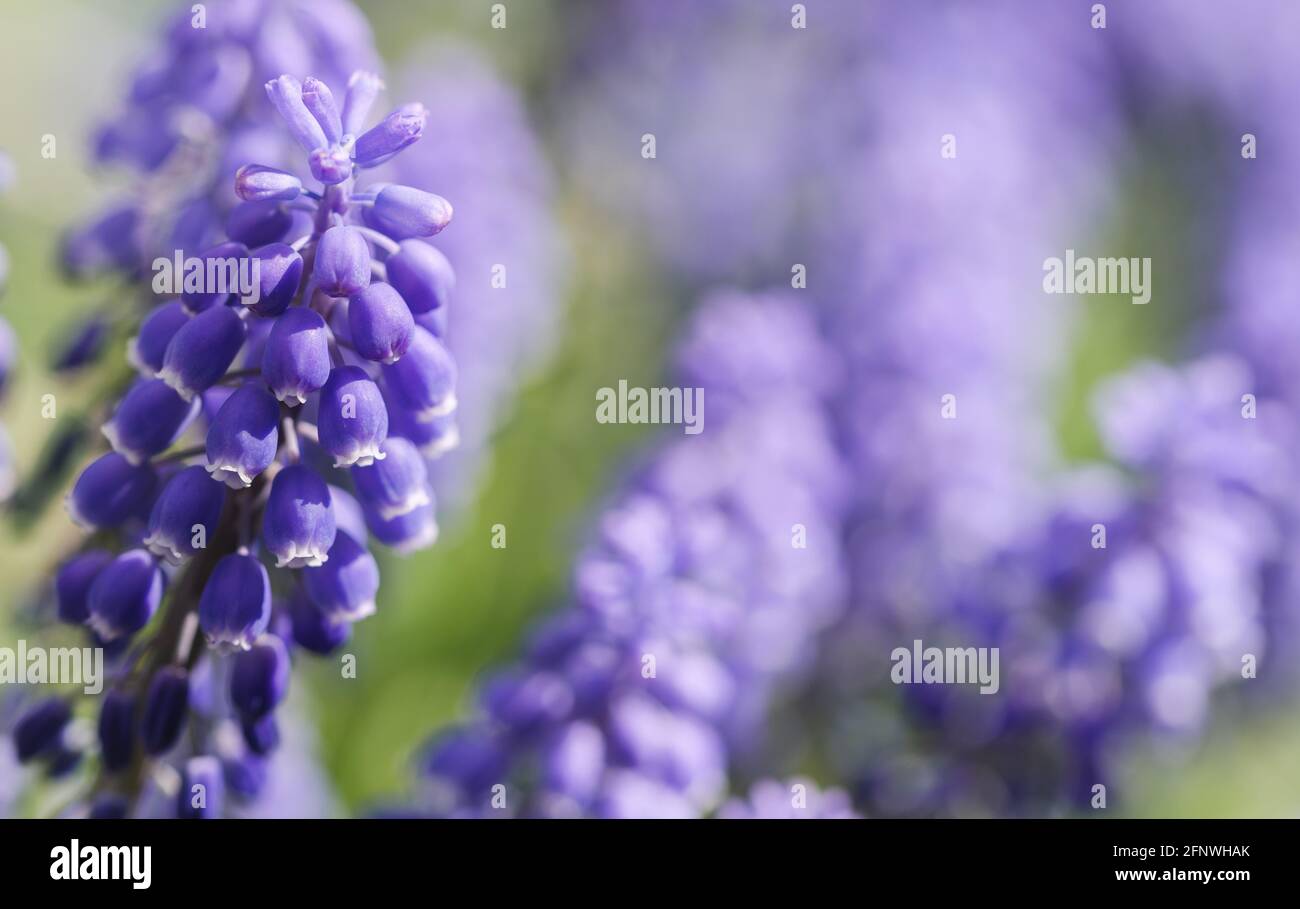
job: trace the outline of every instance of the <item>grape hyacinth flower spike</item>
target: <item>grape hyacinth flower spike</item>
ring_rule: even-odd
[[[776,692],[806,673],[821,634],[838,617],[847,578],[838,548],[800,550],[789,546],[789,528],[797,522],[821,539],[837,539],[844,518],[847,476],[835,444],[828,411],[839,360],[806,310],[780,292],[754,296],[720,292],[703,305],[678,354],[684,381],[725,406],[700,436],[664,440],[596,520],[592,541],[574,565],[572,602],[541,625],[516,664],[494,673],[478,692],[475,709],[463,724],[440,731],[422,760],[424,812],[437,817],[695,817],[711,813],[721,804],[729,769],[762,750],[762,735],[755,723],[776,700]],[[401,470],[381,474],[396,449],[370,479],[357,482],[366,508],[396,507]],[[492,791],[500,783],[514,794],[504,812],[492,804]],[[838,795],[827,806],[833,814],[846,810]],[[646,655],[654,657],[653,681],[644,672]]]
[[[290,689],[291,647],[327,654],[348,638],[350,625],[374,613],[382,577],[370,541],[405,552],[431,544],[438,534],[425,443],[431,419],[448,420],[455,407],[455,364],[438,336],[417,325],[416,316],[447,301],[454,277],[425,240],[449,222],[452,207],[438,195],[391,184],[358,190],[358,175],[400,153],[423,134],[425,108],[408,103],[368,130],[365,122],[381,84],[376,76],[357,72],[340,98],[320,79],[283,75],[266,83],[267,97],[306,156],[302,173],[249,161],[232,178],[240,202],[225,219],[226,237],[198,256],[206,275],[251,273],[254,284],[211,286],[206,277],[163,302],[142,322],[127,351],[136,375],[102,429],[113,450],[87,465],[68,498],[69,512],[96,540],[61,566],[56,581],[57,617],[121,648],[123,664],[110,678],[98,715],[99,780],[85,810],[119,815],[144,810],[150,762],[174,759],[169,804],[181,817],[219,817],[228,798],[259,788],[249,773],[222,776],[235,752],[261,762],[280,742],[275,713]],[[48,756],[50,768],[72,766],[77,755],[60,751],[63,709],[56,704],[29,721],[25,756]],[[387,262],[400,256],[399,287],[388,282]],[[194,786],[207,787],[206,803],[191,797]]]

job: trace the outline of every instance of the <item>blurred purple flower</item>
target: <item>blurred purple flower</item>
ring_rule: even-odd
[[[490,432],[506,418],[516,391],[549,354],[561,316],[561,290],[568,263],[553,210],[551,176],[538,139],[516,92],[498,76],[481,56],[466,46],[439,43],[413,53],[397,81],[424,104],[431,121],[440,125],[436,141],[418,142],[390,165],[398,179],[414,187],[441,191],[456,200],[455,228],[438,235],[428,244],[444,254],[454,271],[456,308],[445,328],[446,344],[460,366],[457,395],[462,405],[454,425],[459,447],[431,465],[434,481],[448,490],[441,503],[449,509],[464,505],[472,493]],[[446,427],[423,446],[431,453],[445,447]],[[400,288],[411,270],[390,273],[390,283]],[[436,282],[440,273],[433,264],[416,270]]]
[[[1262,666],[1277,675],[1296,642],[1288,561],[1296,518],[1290,457],[1296,362],[1290,313],[1277,288],[1293,285],[1295,195],[1285,169],[1295,137],[1293,60],[1276,48],[1287,21],[1265,11],[1224,25],[1215,4],[1156,3],[1111,17],[1112,41],[1065,7],[1011,2],[868,7],[853,3],[808,4],[806,29],[792,29],[788,11],[746,5],[627,2],[595,21],[569,128],[579,179],[624,217],[642,219],[657,252],[689,280],[776,278],[803,264],[807,295],[842,356],[846,376],[835,406],[856,484],[846,543],[853,578],[850,614],[826,639],[816,696],[838,705],[827,733],[838,769],[874,814],[1086,811],[1090,785],[1115,782],[1115,756],[1139,734],[1193,735],[1205,722],[1211,693],[1241,677],[1242,654],[1272,653]],[[1234,144],[1245,122],[1277,147],[1231,172],[1230,242],[1218,315],[1196,326],[1187,349],[1245,355],[1138,369],[1098,393],[1098,420],[1111,466],[1065,468],[1053,437],[1051,397],[1080,309],[1075,298],[1040,293],[1041,262],[1092,239],[1078,228],[1108,210],[1117,170],[1131,153],[1128,117],[1205,102],[1222,110]],[[997,698],[945,687],[881,689],[891,649],[916,637],[936,645],[998,646],[1009,678]],[[1111,528],[1109,549],[1098,554],[1087,544],[1096,521]],[[1243,420],[1246,393],[1258,397],[1259,417]],[[637,154],[645,133],[656,139],[654,159]],[[1155,33],[1174,35],[1150,54]]]
[[[761,744],[763,715],[776,692],[808,670],[817,634],[835,618],[844,596],[838,539],[845,495],[843,468],[830,438],[824,404],[835,383],[834,354],[819,342],[808,314],[787,298],[722,294],[704,305],[682,350],[678,374],[684,385],[704,387],[705,401],[722,403],[702,433],[665,444],[649,458],[598,520],[595,538],[574,569],[574,604],[541,626],[520,665],[492,677],[482,688],[478,715],[465,726],[444,732],[431,746],[425,761],[430,812],[451,816],[494,815],[698,816],[714,809],[725,791],[729,769]]]

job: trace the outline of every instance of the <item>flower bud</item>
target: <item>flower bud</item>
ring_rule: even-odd
[[[357,71],[350,76],[345,96],[342,117],[342,132],[346,135],[359,136],[367,116],[384,85],[380,77],[371,72]]]
[[[441,734],[429,750],[423,764],[425,773],[455,784],[469,794],[485,789],[502,779],[508,768],[509,758],[502,739],[481,729],[471,728],[454,728]]]
[[[428,331],[441,340],[447,336],[448,310],[445,306],[437,309],[415,315],[416,324]]]
[[[317,418],[318,437],[321,447],[335,458],[335,466],[366,465],[383,458],[382,445],[387,437],[388,417],[385,403],[378,387],[359,366],[342,366],[334,369],[321,392]]]
[[[216,533],[225,501],[225,485],[213,480],[202,466],[194,465],[180,470],[167,481],[154,504],[148,523],[148,532],[143,543],[150,551],[173,564],[179,564],[206,546],[209,539]]]
[[[407,239],[400,242],[398,252],[386,259],[387,279],[400,294],[412,313],[419,314],[446,307],[455,284],[455,273],[445,255],[426,242],[416,239]]]
[[[390,438],[397,437],[405,438],[414,444],[425,458],[436,458],[457,447],[459,443],[459,432],[455,413],[438,416],[425,420],[420,419],[418,415],[399,406],[390,403]]]
[[[305,465],[295,464],[282,469],[274,478],[263,515],[262,538],[268,549],[277,559],[277,568],[317,566],[325,562],[336,535],[336,528],[327,485],[315,472]]]
[[[404,514],[385,520],[372,509],[365,509],[368,527],[376,540],[402,554],[408,554],[433,545],[439,536],[434,506],[430,504],[416,508]]]
[[[98,738],[100,745],[101,761],[105,770],[112,773],[122,770],[129,765],[134,753],[136,734],[136,697],[122,690],[112,689],[105,696],[101,706],[98,724]]]
[[[373,509],[382,520],[392,519],[432,502],[427,466],[423,457],[412,442],[403,438],[389,437],[384,446],[385,457],[367,466],[352,467],[352,477],[358,493],[367,508]]]
[[[399,407],[407,409],[423,420],[449,413],[456,408],[455,396],[456,368],[450,353],[432,334],[422,328],[416,327],[405,355],[398,362],[382,366],[383,378],[390,397]]]
[[[62,242],[61,261],[65,271],[72,279],[83,279],[110,269],[130,269],[136,266],[140,257],[139,247],[140,211],[133,205],[120,205],[109,209],[93,222],[67,235]]]
[[[237,268],[240,261],[248,257],[250,251],[242,242],[224,242],[206,250],[198,256],[203,268],[199,290],[185,290],[181,293],[180,300],[191,313],[201,312],[226,299],[235,288],[220,289],[207,287],[207,275],[218,273],[229,274],[232,263]]]
[[[258,384],[250,382],[235,390],[221,406],[211,423],[206,439],[207,470],[212,477],[235,489],[245,488],[274,461],[278,445],[279,408],[269,392]]]
[[[380,191],[372,206],[364,211],[363,218],[367,224],[398,240],[420,237],[431,237],[442,231],[452,221],[453,211],[451,204],[440,196],[410,187],[399,185],[388,185]]]
[[[318,287],[327,295],[347,297],[357,293],[370,284],[371,275],[371,256],[366,239],[355,227],[337,225],[325,231],[318,240],[314,268],[314,275]]]
[[[399,152],[422,137],[427,118],[427,112],[423,105],[417,102],[404,105],[391,113],[373,128],[360,135],[355,144],[353,158],[359,166],[365,168],[374,167],[387,161]]]
[[[485,685],[482,696],[483,706],[487,715],[514,731],[525,733],[557,724],[569,715],[574,703],[573,691],[562,675],[550,671],[540,670],[529,672],[507,672],[496,676]]]
[[[162,164],[176,147],[179,141],[178,131],[166,124],[160,126],[147,121],[144,107],[134,107],[113,120],[102,125],[93,137],[93,154],[99,163],[123,162],[144,172],[152,172]]]
[[[286,123],[290,133],[304,151],[310,153],[315,149],[329,144],[319,123],[303,102],[301,85],[298,80],[288,75],[283,75],[266,83],[266,92],[272,104]]]
[[[149,553],[142,549],[132,549],[118,556],[99,573],[89,591],[89,626],[106,641],[137,632],[149,622],[160,604],[165,586],[164,576]]]
[[[240,199],[246,201],[289,201],[298,197],[302,190],[301,180],[294,175],[278,169],[256,164],[247,164],[239,168],[235,175],[235,192]]]
[[[207,582],[200,598],[199,613],[201,627],[213,645],[223,648],[247,649],[255,639],[265,631],[271,619],[271,586],[266,568],[253,556],[231,553],[219,560]]]
[[[256,798],[264,789],[269,773],[267,761],[261,756],[246,750],[240,753],[226,756],[221,759],[224,781],[229,790],[237,796],[246,800]]]
[[[324,185],[331,186],[344,182],[352,176],[354,166],[347,148],[336,146],[314,150],[309,157],[309,167],[314,177]]]
[[[375,282],[350,299],[348,309],[348,322],[352,345],[358,354],[368,360],[395,363],[408,349],[415,325],[411,311],[396,290],[390,284]]]
[[[249,302],[251,298],[241,298],[241,302],[260,315],[271,317],[282,315],[289,306],[298,290],[304,268],[303,260],[300,254],[284,243],[272,243],[254,250],[251,255],[258,262],[258,296],[255,302]]]
[[[112,417],[101,429],[113,448],[133,464],[140,464],[170,448],[199,413],[200,401],[178,394],[163,379],[139,379],[130,389],[119,404]]]
[[[278,748],[280,741],[280,734],[277,722],[273,713],[269,713],[264,716],[256,719],[244,718],[240,719],[241,732],[248,749],[253,753],[260,756],[267,756]]]
[[[328,655],[342,645],[350,636],[351,624],[347,619],[332,617],[314,603],[305,591],[295,591],[288,601],[288,612],[291,622],[291,630],[294,643],[308,651],[320,655]],[[348,535],[340,531],[331,552],[331,559],[326,565],[332,564],[338,548],[338,540]],[[305,572],[314,572],[322,569],[304,569]]]
[[[152,377],[162,368],[166,348],[178,330],[190,320],[190,313],[180,301],[171,301],[155,308],[141,322],[139,333],[128,343],[128,360],[140,371]]]
[[[277,706],[287,693],[290,667],[288,653],[281,639],[275,635],[263,635],[247,650],[234,655],[230,686],[231,705],[246,719],[256,719],[265,716]]]
[[[564,671],[574,691],[578,711],[589,711],[608,700],[617,683],[623,658],[617,648],[605,643],[588,641],[576,647],[564,661]]]
[[[59,748],[65,728],[71,719],[72,713],[69,704],[61,698],[48,698],[32,705],[22,714],[13,728],[12,736],[18,763],[27,763],[39,757],[50,755]]]
[[[326,563],[319,567],[304,569],[302,576],[304,587],[313,604],[328,620],[353,622],[373,614],[380,581],[378,564],[370,552],[345,532],[338,532]]]
[[[267,339],[262,358],[262,376],[278,400],[292,405],[305,403],[308,395],[325,385],[330,373],[329,332],[322,317],[313,310],[303,307],[296,307],[286,312],[276,320]]]
[[[558,733],[548,739],[542,749],[542,777],[546,790],[570,797],[585,806],[597,795],[606,764],[606,752],[604,738],[598,727],[586,721],[576,721],[565,724]]]
[[[168,346],[164,358],[164,365],[157,375],[184,398],[188,400],[215,384],[224,376],[243,345],[246,337],[244,324],[234,310],[226,306],[217,306],[200,313],[179,329]]]
[[[343,136],[341,119],[331,91],[324,82],[314,77],[306,77],[302,83],[302,99],[305,106],[320,126],[327,142],[331,144],[338,143]]]
[[[180,736],[189,706],[189,675],[183,668],[176,666],[164,666],[155,673],[145,696],[141,720],[141,736],[145,752],[151,756],[158,756],[170,750]]]
[[[74,555],[59,568],[55,580],[58,618],[62,621],[74,625],[85,624],[89,614],[88,598],[89,590],[99,572],[113,560],[112,554],[104,550],[94,549]]]
[[[67,508],[74,522],[86,529],[103,529],[115,527],[133,517],[144,517],[151,503],[157,480],[155,472],[147,465],[134,465],[117,452],[108,452],[87,466],[80,475],[67,499]]]
[[[94,315],[77,324],[63,342],[50,365],[56,373],[69,373],[77,371],[98,360],[108,336],[110,325],[104,316]],[[1,376],[6,370],[0,370]]]

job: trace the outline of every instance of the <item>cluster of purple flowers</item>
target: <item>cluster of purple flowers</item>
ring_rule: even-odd
[[[1100,386],[1095,403],[1107,461],[1064,471],[1023,535],[968,567],[935,560],[920,597],[947,590],[949,598],[909,612],[900,595],[883,592],[842,627],[824,654],[835,709],[830,752],[839,771],[874,814],[1039,814],[1123,805],[1124,761],[1135,747],[1193,742],[1208,724],[1215,695],[1245,679],[1261,678],[1295,643],[1295,617],[1272,589],[1294,543],[1287,539],[1296,499],[1285,478],[1293,475],[1295,418],[1276,398],[1243,405],[1241,389],[1253,381],[1241,359],[1221,354],[1176,368],[1148,362]],[[862,658],[919,638],[928,646],[999,648],[1001,685],[994,697],[960,685],[909,685],[894,696],[872,689],[861,673]],[[896,701],[912,723],[901,730],[885,708]]]
[[[595,539],[574,568],[574,603],[536,631],[521,663],[484,683],[474,719],[437,737],[424,760],[427,811],[442,816],[695,817],[715,809],[727,791],[728,779],[762,738],[767,707],[788,682],[809,668],[817,634],[835,619],[843,596],[839,541],[844,478],[824,409],[837,380],[834,355],[818,337],[809,315],[789,298],[728,293],[705,303],[681,351],[680,379],[705,390],[710,422],[706,432],[667,443],[644,464],[600,518]]]
[[[367,22],[347,0],[238,0],[210,8],[203,28],[196,28],[188,7],[167,26],[163,53],[135,76],[125,111],[101,128],[95,151],[101,162],[127,164],[149,175],[144,191],[118,201],[66,238],[63,261],[68,274],[86,278],[109,268],[131,275],[157,255],[199,255],[226,238],[229,228],[254,229],[259,207],[245,207],[231,189],[236,170],[251,161],[286,169],[293,161],[282,132],[269,123],[262,83],[284,73],[316,73],[327,85],[342,86],[353,71],[376,68]],[[398,82],[423,101],[430,120],[445,126],[437,143],[420,143],[374,172],[410,187],[454,193],[466,215],[437,246],[462,278],[458,294],[465,301],[452,325],[441,321],[442,337],[464,370],[457,385],[466,420],[442,420],[437,435],[419,441],[436,476],[451,493],[443,506],[464,504],[482,445],[517,386],[548,351],[558,307],[562,259],[550,210],[550,182],[543,156],[516,94],[471,49],[440,43],[420,53]],[[62,345],[58,365],[63,371],[83,368],[101,353],[112,318],[99,313],[76,325]]]
[[[807,290],[849,371],[835,412],[856,482],[845,552],[852,574],[851,610],[825,641],[821,677],[808,696],[825,717],[833,764],[873,814],[1088,811],[1096,783],[1117,789],[1119,752],[1138,738],[1193,735],[1204,725],[1212,695],[1243,680],[1243,662],[1260,658],[1260,676],[1278,673],[1294,651],[1292,438],[1295,355],[1284,296],[1295,257],[1294,194],[1285,175],[1295,143],[1294,61],[1277,47],[1278,15],[1246,16],[1225,25],[1215,5],[1150,4],[1140,11],[1112,9],[1107,29],[1093,29],[1088,9],[1014,2],[873,7],[831,1],[806,5],[806,29],[797,28],[786,5],[629,3],[610,16],[616,41],[590,52],[605,78],[591,79],[575,147],[621,212],[644,218],[661,255],[694,280],[741,280],[807,264]],[[1133,154],[1124,131],[1153,108],[1185,110],[1227,108],[1219,138],[1235,154],[1243,119],[1274,152],[1224,178],[1235,201],[1215,317],[1197,324],[1192,351],[1227,353],[1174,368],[1142,364],[1097,391],[1095,412],[1106,464],[1084,469],[1066,464],[1053,439],[1053,391],[1083,308],[1075,298],[1040,293],[1041,262],[1096,240],[1080,229],[1120,202],[1107,191]],[[918,638],[929,644],[999,647],[1006,681],[992,698],[951,686],[882,688],[892,648]],[[656,161],[637,160],[626,137],[652,131],[660,141]],[[1109,529],[1107,549],[1092,545],[1096,523]],[[1270,49],[1237,68],[1244,47]],[[732,240],[693,247],[688,241],[704,235]],[[779,86],[760,88],[771,70],[782,74]],[[1152,54],[1153,34],[1175,35]],[[647,92],[650,83],[691,87]]]
[[[1082,812],[1122,804],[1122,760],[1132,747],[1186,742],[1206,726],[1212,695],[1267,687],[1251,680],[1277,674],[1296,647],[1287,555],[1295,523],[1293,426],[1273,360],[1235,341],[1231,326],[1261,322],[1243,310],[1247,285],[1225,280],[1216,311],[1190,329],[1192,353],[1224,353],[1171,367],[1140,363],[1095,390],[1092,417],[1102,441],[1101,464],[1082,468],[1063,463],[1049,434],[1050,404],[1033,396],[1050,383],[1083,308],[1071,298],[1031,297],[1015,278],[1065,249],[1097,242],[1062,229],[1066,218],[1083,220],[1135,151],[1120,139],[1166,85],[1141,74],[1151,61],[1123,49],[1150,46],[1152,22],[1112,14],[1109,33],[1053,10],[1032,17],[1020,6],[1013,21],[982,11],[919,17],[920,42],[947,61],[939,78],[970,86],[983,100],[978,106],[954,90],[936,94],[897,30],[890,37],[899,59],[875,58],[866,72],[889,87],[877,136],[911,135],[905,120],[918,110],[962,144],[956,160],[917,155],[907,182],[887,179],[899,167],[889,143],[870,143],[847,171],[858,179],[854,220],[829,222],[842,232],[838,255],[855,245],[875,251],[853,275],[831,324],[850,347],[854,383],[882,393],[878,407],[849,401],[843,425],[860,475],[888,477],[888,486],[867,486],[851,544],[855,578],[854,614],[828,650],[840,720],[834,732],[840,769],[872,812],[913,814]],[[894,698],[853,682],[865,653],[879,656],[920,637],[928,644],[1000,648],[1004,682],[994,698],[947,686],[908,688],[899,694],[909,725],[900,731],[879,708]],[[893,213],[907,210],[927,229],[919,237],[898,229]],[[1236,178],[1220,175],[1260,224],[1258,208]],[[1216,193],[1199,200],[1207,220],[1220,214]],[[943,394],[953,394],[953,420],[939,420]],[[1188,149],[1180,158],[1213,161],[1218,153]],[[1034,42],[1013,37],[1030,24]],[[887,294],[890,306],[863,305]]]
[[[834,38],[849,43],[842,79],[859,88],[859,135],[832,171],[843,190],[842,202],[817,226],[820,242],[812,273],[822,279],[827,326],[847,355],[853,392],[840,403],[840,423],[858,481],[855,526],[846,541],[854,577],[852,611],[827,644],[826,677],[815,695],[832,703],[834,753],[869,813],[968,812],[985,797],[987,762],[973,759],[932,783],[931,804],[914,795],[930,781],[909,759],[908,740],[934,730],[936,716],[917,705],[938,696],[928,689],[904,688],[903,726],[876,705],[897,693],[881,688],[893,649],[922,639],[927,646],[1000,647],[1004,677],[1019,652],[1039,657],[1040,638],[1005,635],[1004,609],[1031,621],[1050,612],[1049,594],[999,572],[1000,553],[1031,540],[1057,464],[1050,429],[1054,368],[1067,357],[1072,298],[1041,294],[1041,262],[1077,243],[1070,231],[1098,205],[1094,184],[1112,128],[1105,109],[1087,92],[1075,103],[1095,119],[1096,133],[1077,137],[1053,108],[1065,87],[1093,77],[1099,52],[1085,21],[1074,29],[1064,10],[998,2],[979,9],[913,7],[844,23]],[[978,695],[978,706],[1003,705],[1019,690],[1006,680],[997,695]],[[1052,766],[1029,758],[1018,769]]]
[[[822,662],[834,666],[841,650],[848,680],[879,682],[899,627],[936,621],[961,587],[946,584],[946,560],[970,567],[1025,532],[1046,459],[1037,382],[1062,346],[1063,302],[1052,300],[1027,313],[1014,285],[1027,249],[1051,254],[1043,239],[1061,237],[1061,204],[1027,205],[1034,194],[1075,201],[1094,157],[1041,125],[1053,122],[1049,87],[1021,84],[1023,73],[1052,59],[1038,47],[1039,36],[1063,31],[1061,16],[999,4],[971,11],[911,7],[886,10],[839,2],[808,4],[805,23],[795,23],[787,6],[628,3],[613,16],[623,43],[593,52],[608,65],[608,79],[595,80],[574,134],[592,175],[615,174],[611,203],[644,219],[660,253],[694,281],[773,279],[806,268],[806,294],[849,371],[835,408],[855,477],[851,530],[842,541],[853,578],[852,611],[828,638]],[[639,161],[624,145],[632,131],[653,131],[659,140],[659,160]],[[1047,68],[1059,85],[1087,70],[1088,62],[1069,57]],[[646,92],[651,75],[691,90]],[[960,419],[941,420],[943,396],[952,394]],[[731,239],[703,247],[688,240],[705,235]],[[882,672],[865,673],[868,654],[880,658]],[[958,143],[953,157],[942,156],[945,134]],[[871,741],[897,738],[882,723]],[[999,54],[986,51],[994,35]]]
[[[58,619],[85,629],[113,660],[110,687],[99,704],[97,741],[100,773],[92,815],[149,812],[146,784],[160,784],[181,817],[223,814],[223,793],[253,796],[266,780],[265,760],[280,740],[274,711],[288,692],[291,647],[328,654],[347,641],[351,624],[373,612],[380,579],[370,540],[404,553],[433,544],[438,528],[426,456],[455,440],[456,364],[442,340],[454,274],[445,256],[426,242],[452,219],[451,205],[439,195],[384,181],[358,189],[358,176],[389,161],[422,136],[428,114],[420,104],[407,104],[370,127],[368,116],[383,86],[377,75],[357,69],[337,96],[324,79],[276,75],[263,92],[307,160],[303,169],[288,164],[257,114],[249,79],[269,61],[321,63],[320,72],[367,53],[364,24],[349,5],[267,1],[226,5],[201,25],[182,17],[168,31],[168,53],[135,80],[129,111],[103,131],[101,155],[129,160],[166,184],[180,167],[204,158],[229,179],[224,187],[185,183],[192,200],[158,215],[149,180],[140,197],[68,238],[64,260],[74,275],[106,264],[138,278],[149,251],[175,244],[176,261],[197,260],[174,297],[149,309],[128,347],[137,373],[102,426],[112,450],[85,466],[67,498],[70,514],[93,535],[58,571],[54,589]],[[18,757],[58,775],[76,766],[86,748],[72,733],[74,706],[61,697],[30,704],[12,731]],[[222,141],[198,142],[179,121],[196,109]],[[244,157],[261,146],[279,166]],[[234,199],[220,219],[216,199]],[[160,758],[182,758],[177,774]]]

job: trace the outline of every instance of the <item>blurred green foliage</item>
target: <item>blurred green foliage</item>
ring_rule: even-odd
[[[327,760],[346,800],[361,807],[380,794],[398,792],[411,781],[407,760],[427,733],[463,715],[475,678],[511,657],[527,624],[542,610],[557,604],[566,591],[569,567],[596,501],[614,484],[621,466],[646,434],[642,427],[595,423],[595,389],[627,377],[630,383],[656,384],[672,310],[614,228],[572,208],[564,220],[584,266],[576,276],[568,307],[567,330],[551,366],[525,390],[514,417],[496,436],[490,470],[478,500],[431,552],[407,559],[389,558],[383,565],[382,615],[356,626],[357,680],[342,680],[336,663],[313,667]],[[506,526],[506,547],[491,547],[493,524]]]
[[[1092,412],[1091,398],[1098,384],[1144,358],[1171,362],[1186,351],[1188,326],[1215,304],[1217,260],[1214,230],[1205,230],[1207,213],[1213,210],[1206,188],[1228,184],[1225,174],[1209,181],[1202,176],[1203,167],[1221,168],[1223,162],[1207,161],[1203,152],[1192,162],[1180,151],[1179,142],[1207,149],[1214,145],[1201,135],[1206,125],[1189,116],[1167,126],[1151,124],[1141,131],[1116,180],[1112,205],[1090,237],[1075,245],[1077,255],[1129,257],[1136,249],[1152,259],[1152,295],[1149,304],[1136,305],[1124,294],[1094,294],[1080,297],[1070,353],[1060,372],[1056,416],[1058,440],[1066,457],[1077,460],[1097,459],[1103,455]]]

